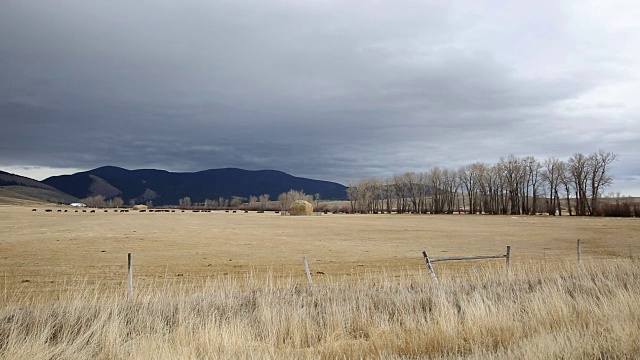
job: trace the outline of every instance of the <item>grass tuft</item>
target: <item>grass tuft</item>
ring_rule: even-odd
[[[68,292],[55,301],[11,294],[0,309],[0,357],[9,359],[46,358],[66,359],[107,358],[117,359],[140,358],[172,359],[177,358],[298,358],[321,359],[366,358],[402,359],[411,358],[640,358],[640,263],[632,261],[590,262],[580,269],[560,265],[552,269],[533,266],[516,267],[508,277],[501,267],[464,277],[442,276],[439,284],[412,276],[391,277],[372,274],[353,280],[331,277],[311,288],[286,279],[275,281],[270,277],[219,277],[202,284],[177,283],[170,286],[158,284],[136,289],[133,299],[123,296],[121,288],[106,292],[80,290]]]

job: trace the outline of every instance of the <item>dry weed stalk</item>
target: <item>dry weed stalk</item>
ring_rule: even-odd
[[[631,261],[588,263],[580,270],[567,266],[548,270],[541,267],[515,267],[510,277],[505,276],[503,268],[464,277],[442,277],[438,286],[425,275],[422,279],[410,276],[392,277],[372,275],[355,280],[332,278],[311,288],[286,279],[275,282],[271,277],[237,279],[227,276],[208,281],[204,286],[180,283],[136,289],[133,299],[128,299],[121,288],[110,292],[77,290],[53,301],[11,294],[0,311],[0,357],[10,359],[160,358],[164,359],[187,358],[304,358],[317,359],[370,358],[589,358],[640,358],[640,263]]]

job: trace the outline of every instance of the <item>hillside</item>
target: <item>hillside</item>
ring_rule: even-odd
[[[44,203],[37,199],[26,196],[20,194],[3,187],[0,187],[0,205],[38,205]]]
[[[338,183],[297,177],[276,170],[266,170],[252,171],[234,168],[214,169],[190,173],[182,173],[151,169],[131,170],[110,166],[95,169],[70,175],[56,176],[45,179],[44,183],[79,198],[101,195],[108,199],[119,195],[126,202],[132,199],[139,203],[152,200],[155,205],[176,205],[181,198],[188,196],[194,202],[202,202],[206,199],[231,198],[235,196],[246,198],[252,195],[257,196],[268,193],[273,201],[281,193],[291,190],[301,190],[308,194],[320,193],[322,199],[346,199],[346,187]]]
[[[77,198],[62,192],[51,186],[30,178],[25,177],[1,171],[0,172],[0,204],[23,204],[52,203],[70,203],[78,200]]]

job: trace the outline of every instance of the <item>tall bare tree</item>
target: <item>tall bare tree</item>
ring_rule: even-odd
[[[572,179],[569,163],[567,162],[560,162],[558,165],[560,166],[559,173],[560,175],[559,180],[563,187],[566,201],[567,205],[567,211],[569,212],[569,216],[573,215],[573,212],[571,204],[571,196],[574,190],[574,182]]]
[[[386,212],[390,214],[392,211],[392,202],[394,195],[394,188],[392,184],[392,179],[385,179],[382,186],[383,186],[383,197],[385,202],[386,208]]]
[[[592,154],[589,158],[591,165],[591,208],[593,209],[592,214],[598,209],[598,202],[602,189],[608,186],[612,183],[612,178],[608,172],[610,167],[613,162],[617,161],[618,155],[611,152],[606,152],[601,149],[596,153]]]
[[[263,194],[259,196],[260,209],[263,211],[265,210],[268,204],[270,196],[269,194]]]
[[[587,192],[591,169],[591,164],[588,157],[581,153],[576,153],[568,160],[569,170],[573,181],[576,201],[576,215],[583,216],[591,213],[591,209],[588,200]]]
[[[410,189],[409,185],[406,181],[405,176],[401,175],[394,175],[393,182],[394,180],[394,187],[396,198],[396,205],[397,213],[403,213],[408,211],[409,188]]]
[[[524,174],[522,161],[511,153],[506,159],[501,157],[500,165],[501,165],[510,202],[510,207],[509,214],[521,214],[521,208],[520,204],[522,199],[521,198],[522,183],[524,182]]]
[[[540,184],[541,172],[542,165],[532,156],[526,156],[522,161],[525,180],[524,185],[525,192],[524,193],[524,200],[523,213],[533,215],[538,211],[537,203]]]
[[[351,212],[355,212],[357,211],[358,199],[358,189],[357,185],[354,184],[353,180],[349,180],[348,183],[347,194],[350,202]]]
[[[546,159],[543,166],[542,177],[548,186],[549,190],[547,204],[547,211],[549,215],[555,215],[557,211],[561,216],[561,210],[560,201],[558,193],[558,188],[560,184],[564,166],[563,167],[562,161],[554,157]]]

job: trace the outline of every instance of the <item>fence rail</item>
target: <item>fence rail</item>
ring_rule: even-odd
[[[434,280],[437,284],[438,280],[436,275],[432,264],[436,262],[449,261],[461,261],[472,260],[493,259],[497,259],[506,258],[506,269],[508,274],[510,272],[510,268],[511,246],[507,246],[506,250],[506,254],[502,255],[482,255],[476,256],[454,257],[439,258],[431,259],[425,250],[422,253],[433,280]]]

